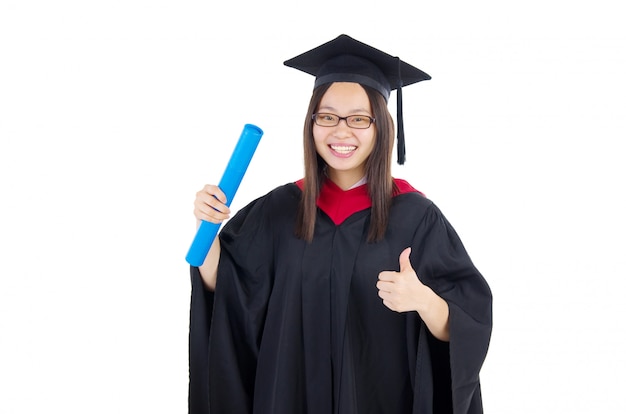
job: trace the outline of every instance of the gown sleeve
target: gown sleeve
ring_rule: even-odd
[[[479,373],[487,353],[492,329],[492,293],[486,281],[474,265],[455,230],[434,203],[428,210],[414,240],[411,259],[420,279],[431,288],[449,304],[450,342],[441,342],[426,332],[433,378],[433,385],[435,412],[453,412],[457,414],[482,413],[482,402],[480,388]]]
[[[191,282],[191,293],[189,339],[189,374],[188,407],[189,414],[208,414],[208,348],[210,328],[214,297],[214,293],[205,288],[198,268],[192,266],[190,270]]]
[[[215,293],[208,291],[204,286],[197,268],[191,267],[192,291],[191,300],[189,346],[189,414],[201,414],[231,412],[250,412],[253,397],[256,363],[269,292],[271,288],[271,266],[273,245],[265,198],[260,198],[239,211],[223,228],[219,235],[221,250]],[[212,399],[211,395],[230,395],[228,399]]]

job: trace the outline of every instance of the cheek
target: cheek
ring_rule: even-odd
[[[313,130],[313,139],[315,147],[319,150],[321,148],[325,146],[324,141],[325,137],[318,128],[314,127]]]
[[[375,133],[369,133],[361,137],[361,141],[363,145],[367,148],[370,153],[373,149],[375,145]]]

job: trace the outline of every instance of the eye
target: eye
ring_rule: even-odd
[[[350,117],[349,121],[351,125],[358,128],[359,127],[368,127],[371,121],[369,117],[367,116],[359,115],[355,115]]]
[[[335,115],[331,114],[321,114],[317,115],[320,116],[323,121],[333,122],[335,121],[337,117]]]

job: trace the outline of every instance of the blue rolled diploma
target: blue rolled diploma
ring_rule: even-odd
[[[218,186],[224,193],[227,199],[226,206],[230,205],[246,171],[263,134],[263,131],[257,126],[246,123],[235,148],[227,165],[221,180]],[[190,265],[198,267],[203,264],[221,225],[202,220],[197,230],[193,241],[186,256],[186,260]]]

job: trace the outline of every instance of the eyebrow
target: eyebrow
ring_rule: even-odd
[[[360,113],[370,114],[371,112],[363,108],[358,108],[348,111],[349,114],[362,114]],[[337,112],[337,109],[331,106],[321,106],[318,108],[318,112],[320,111]]]

